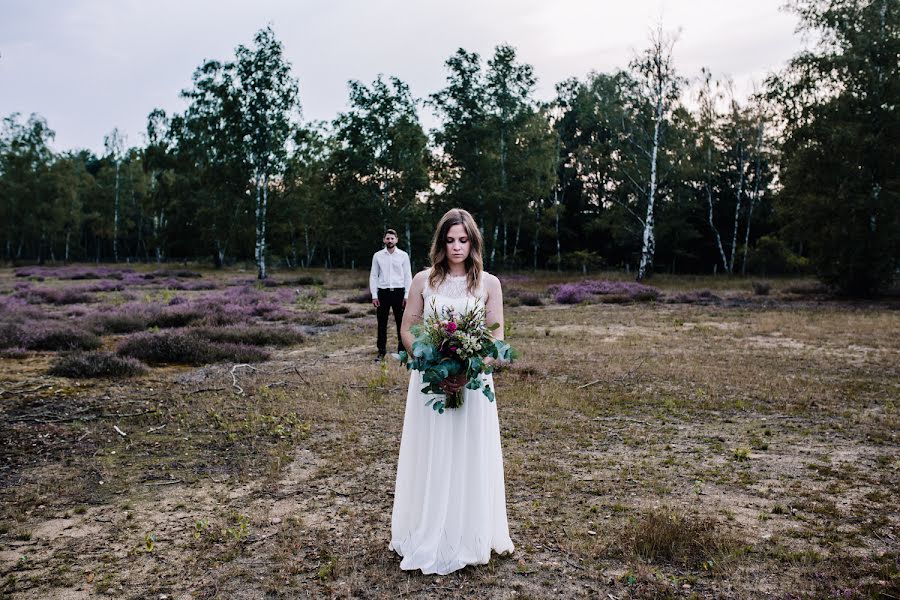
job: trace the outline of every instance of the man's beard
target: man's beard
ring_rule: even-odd
[[[385,244],[387,248],[391,248],[395,247],[395,243],[393,242],[386,242]]]

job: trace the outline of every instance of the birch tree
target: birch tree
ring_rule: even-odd
[[[243,129],[243,140],[247,161],[251,165],[255,200],[255,255],[259,279],[266,279],[267,226],[267,206],[270,183],[282,176],[286,167],[287,144],[292,128],[293,117],[299,113],[298,92],[298,81],[291,76],[290,65],[284,58],[282,44],[277,40],[271,26],[258,31],[254,39],[254,47],[250,48],[242,45],[237,48],[235,70],[238,85]]]
[[[104,137],[104,146],[107,159],[113,163],[115,170],[113,214],[113,229],[112,238],[113,256],[114,262],[119,262],[118,248],[119,226],[119,203],[120,181],[120,166],[124,155],[125,143],[125,136],[115,127],[111,132]]]
[[[636,161],[645,165],[643,181],[635,179],[646,198],[643,225],[640,263],[637,275],[639,281],[651,276],[656,245],[655,232],[655,219],[660,160],[665,140],[665,131],[684,80],[676,72],[673,57],[673,50],[676,39],[674,35],[665,33],[660,25],[650,36],[650,46],[630,63],[636,84],[628,109],[627,138],[632,152],[636,154]]]
[[[729,262],[725,252],[720,233],[714,215],[714,208],[717,203],[718,191],[716,187],[720,157],[720,151],[717,141],[717,133],[721,118],[718,105],[721,98],[718,81],[713,84],[711,72],[704,68],[702,72],[702,80],[698,96],[698,116],[697,120],[699,177],[703,196],[706,202],[708,224],[712,232],[722,265],[723,271],[729,271]]]

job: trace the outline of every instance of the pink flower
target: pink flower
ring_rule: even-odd
[[[454,321],[450,321],[446,326],[447,331],[452,334],[453,333],[457,330],[457,325]]]

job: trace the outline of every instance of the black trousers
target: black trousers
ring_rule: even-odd
[[[387,330],[389,312],[393,310],[395,320],[397,329],[398,347],[398,353],[404,349],[400,335],[401,324],[404,310],[403,306],[404,294],[404,288],[386,289],[378,288],[378,299],[380,304],[377,310],[377,320],[378,324],[377,341],[377,347],[380,354],[386,354]]]

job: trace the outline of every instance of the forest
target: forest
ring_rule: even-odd
[[[414,97],[405,82],[385,74],[370,82],[350,81],[347,108],[330,122],[310,122],[302,118],[303,76],[294,72],[272,27],[265,27],[230,57],[205,61],[195,69],[182,113],[150,112],[142,144],[131,146],[117,128],[105,135],[103,155],[80,149],[53,151],[53,126],[38,114],[6,116],[0,134],[0,255],[7,264],[94,262],[102,263],[199,261],[221,266],[248,261],[264,279],[269,267],[366,268],[385,228],[396,228],[416,270],[427,265],[426,253],[434,223],[448,207],[470,210],[483,229],[488,270],[627,271],[640,281],[659,273],[724,274],[763,276],[814,274],[838,293],[868,296],[891,289],[900,267],[900,114],[900,7],[895,0],[803,1],[790,4],[811,44],[766,79],[748,99],[740,96],[725,73],[683,73],[677,68],[678,36],[658,26],[628,64],[613,72],[596,72],[557,83],[552,101],[536,100],[536,74],[511,45],[499,44],[489,57],[460,48],[444,62],[445,86],[424,98]],[[427,132],[419,116],[427,109],[440,124]]]

